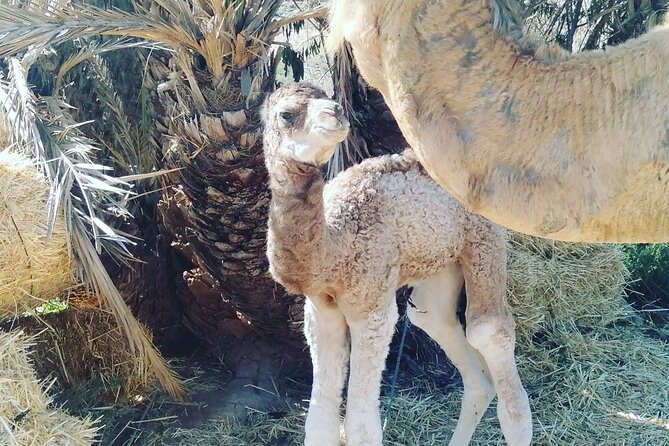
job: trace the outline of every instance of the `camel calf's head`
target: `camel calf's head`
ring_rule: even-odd
[[[301,82],[300,84],[288,84],[280,88],[267,98],[262,110],[262,119],[265,126],[265,150],[267,156],[283,156],[307,164],[319,166],[328,161],[333,154],[337,143],[345,139],[349,130],[349,123],[344,115],[342,107],[336,102],[329,99],[322,89]]]

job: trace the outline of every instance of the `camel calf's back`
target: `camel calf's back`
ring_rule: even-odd
[[[423,280],[434,275],[459,258],[465,248],[473,243],[483,242],[491,250],[505,251],[506,231],[482,217],[466,211],[462,205],[445,191],[426,174],[411,149],[407,149],[402,154],[385,156],[366,160],[342,173],[325,185],[326,221],[330,232],[335,239],[341,237],[341,245],[347,247],[347,252],[340,260],[343,269],[348,264],[355,264],[354,259],[363,253],[376,250],[380,244],[385,244],[400,266],[398,287]]]

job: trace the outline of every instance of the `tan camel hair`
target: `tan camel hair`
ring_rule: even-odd
[[[669,242],[669,28],[662,26],[624,44],[604,50],[572,54],[523,36],[513,18],[513,0],[332,0],[330,48],[335,50],[346,41],[351,45],[357,66],[366,81],[382,93],[406,138],[431,176],[470,210],[510,229],[528,234],[565,241],[612,242]]]
[[[413,301],[417,308],[407,311],[411,321],[438,342],[462,375],[464,392],[460,416],[450,443],[454,446],[466,446],[494,395],[498,395],[497,413],[508,445],[528,446],[533,433],[528,399],[517,372],[514,351],[515,337],[514,324],[506,305],[506,231],[479,216],[470,214],[424,173],[412,152],[369,160],[350,168],[325,185],[321,172],[322,165],[334,154],[336,145],[346,137],[349,125],[339,104],[328,99],[322,90],[307,84],[289,84],[270,96],[263,107],[264,147],[272,194],[270,209],[267,252],[272,276],[292,293],[305,295],[305,333],[312,357],[314,381],[305,429],[307,446],[337,446],[340,440],[339,415],[346,372],[350,362],[346,416],[344,423],[347,446],[381,446],[382,434],[379,412],[380,382],[398,313],[394,292],[403,285],[414,284]],[[464,281],[467,293],[466,336],[456,314],[458,298]]]

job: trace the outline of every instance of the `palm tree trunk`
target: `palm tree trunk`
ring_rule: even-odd
[[[160,102],[168,113],[165,124],[169,136],[163,143],[169,166],[182,169],[167,178],[159,209],[163,233],[189,265],[180,273],[179,295],[185,324],[201,339],[220,351],[235,377],[229,387],[233,396],[227,402],[233,416],[244,416],[248,405],[258,408],[271,406],[266,396],[250,387],[271,388],[273,380],[280,386],[283,378],[308,371],[308,359],[301,330],[301,301],[289,295],[269,277],[266,250],[267,217],[270,195],[264,159],[258,110],[264,98],[262,94],[246,95],[241,91],[241,72],[234,72],[229,83],[218,85],[203,76],[197,81],[207,102],[206,107],[199,107],[187,91],[192,87],[179,83],[161,93]],[[258,91],[272,91],[274,84],[273,75],[262,80]]]

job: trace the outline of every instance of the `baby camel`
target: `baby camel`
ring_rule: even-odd
[[[320,168],[333,154],[336,144],[346,137],[349,125],[338,104],[328,99],[322,90],[307,84],[288,84],[269,96],[263,108],[265,158],[269,173],[272,196],[267,249],[272,276],[290,292],[305,295],[305,333],[313,361],[313,386],[307,419],[305,445],[310,446],[330,446],[339,445],[339,415],[346,370],[351,361],[344,428],[348,445],[377,446],[382,444],[379,402],[381,377],[398,314],[394,292],[402,285],[413,284],[415,309],[409,309],[410,320],[437,341],[463,376],[464,392],[460,416],[450,445],[466,445],[496,392],[498,396],[497,412],[504,436],[510,445],[529,445],[532,436],[531,417],[527,396],[517,372],[514,354],[515,327],[506,305],[506,247],[504,230],[467,211],[423,173],[412,152],[363,161],[324,184]],[[466,336],[456,316],[457,299],[464,281],[467,293]]]

